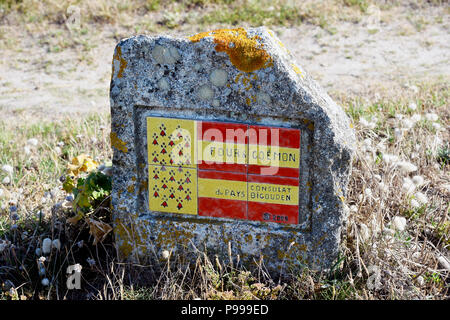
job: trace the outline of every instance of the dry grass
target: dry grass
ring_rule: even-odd
[[[190,267],[184,266],[176,256],[146,265],[118,261],[114,240],[111,234],[99,245],[94,245],[86,222],[73,225],[66,220],[72,216],[71,201],[61,189],[60,177],[65,171],[68,160],[85,152],[101,163],[110,161],[112,155],[109,142],[110,120],[107,114],[59,116],[47,115],[45,119],[17,109],[8,121],[0,121],[0,167],[6,164],[13,166],[13,174],[0,171],[0,299],[335,299],[449,299],[450,272],[444,260],[449,258],[450,232],[449,210],[450,190],[449,164],[450,150],[448,97],[450,88],[446,78],[434,82],[418,83],[394,92],[369,92],[361,97],[334,95],[355,123],[359,146],[354,162],[347,200],[350,212],[343,232],[344,240],[341,258],[333,269],[326,273],[319,273],[306,269],[288,271],[281,279],[272,279],[261,266],[252,272],[208,256],[199,251],[196,263]],[[372,3],[387,11],[400,11],[414,19],[415,10],[420,7],[444,6],[448,13],[448,3],[439,1],[386,1],[362,0],[302,1],[293,6],[291,1],[272,1],[268,2],[215,0],[106,1],[0,0],[0,48],[19,50],[32,41],[55,53],[65,49],[80,49],[82,56],[92,48],[92,39],[107,28],[115,38],[132,33],[177,29],[232,25],[244,21],[248,25],[293,25],[311,23],[332,31],[333,22],[341,21],[359,21]],[[83,265],[82,290],[66,290],[66,267],[76,263]],[[44,238],[59,239],[62,247],[45,256],[44,271],[36,253]],[[80,10],[80,29],[72,30],[65,24],[75,11],[68,11],[69,4],[75,4]],[[420,175],[424,181],[414,186],[406,178],[419,180]],[[415,28],[419,31],[424,23],[415,19]],[[110,215],[107,206],[102,206],[101,214]],[[405,229],[398,225],[402,216],[406,222]],[[47,287],[41,283],[43,277],[50,281]]]
[[[113,236],[108,236],[103,243],[94,247],[86,224],[73,225],[67,222],[71,209],[58,179],[64,172],[68,160],[81,153],[89,153],[100,162],[111,160],[111,152],[108,139],[110,117],[98,115],[29,124],[19,115],[16,122],[0,123],[0,165],[9,164],[14,167],[11,184],[0,184],[3,194],[0,199],[0,238],[4,245],[0,255],[0,281],[4,289],[2,297],[6,299],[276,299],[444,299],[449,297],[449,270],[438,260],[449,256],[449,174],[448,124],[450,115],[447,104],[449,93],[448,82],[439,82],[432,84],[419,84],[403,91],[401,95],[369,97],[364,102],[360,98],[344,97],[338,98],[355,124],[360,145],[355,158],[347,202],[350,208],[341,260],[329,273],[317,273],[307,269],[287,272],[281,279],[271,279],[261,267],[251,273],[240,266],[233,266],[199,252],[196,265],[185,267],[175,256],[146,266],[120,262],[117,257]],[[46,237],[60,239],[62,246],[60,251],[53,250],[45,259],[45,275],[39,275],[39,257],[35,251]],[[67,265],[79,263],[83,266],[82,290],[67,290],[65,286]],[[403,190],[404,178],[421,175],[425,181],[408,194]],[[390,159],[387,155],[394,155],[418,167],[414,172],[406,173],[401,165],[386,161]],[[393,222],[394,217],[406,217],[406,227],[402,231]],[[428,202],[413,206],[412,200],[419,201],[418,190],[426,196]],[[38,140],[38,146],[27,145],[32,149],[26,152],[24,148],[31,137]],[[427,113],[436,113],[438,121],[424,119]],[[406,119],[413,119],[414,115],[421,115],[422,119],[411,125]],[[408,127],[401,136],[394,134],[395,128],[403,128]],[[50,280],[50,286],[42,286],[41,281],[44,276]],[[412,102],[417,105],[416,111],[409,108]],[[0,181],[8,175],[0,172]],[[18,211],[11,211],[10,206],[16,206]]]

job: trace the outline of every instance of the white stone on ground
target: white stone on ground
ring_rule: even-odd
[[[392,226],[396,229],[394,230],[400,231],[404,231],[406,227],[406,220],[404,217],[400,216],[395,216],[392,220]]]
[[[2,166],[2,171],[3,171],[8,174],[12,174],[14,169],[13,168],[11,165],[8,165],[6,164]]]
[[[42,250],[43,254],[47,254],[50,253],[52,245],[52,240],[49,238],[45,238],[42,243]]]

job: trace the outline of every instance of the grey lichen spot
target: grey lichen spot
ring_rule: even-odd
[[[207,85],[204,85],[199,88],[198,93],[199,98],[203,100],[210,100],[213,98],[214,94],[213,90]]]
[[[193,69],[196,71],[200,70],[202,68],[201,64],[197,63],[196,62],[193,66]]]
[[[215,107],[219,107],[220,105],[220,101],[218,99],[214,99],[212,103],[213,106]]]
[[[164,90],[162,91],[167,90],[171,87],[170,86],[168,82],[165,78],[161,78],[158,82],[157,84],[159,89]]]
[[[259,92],[257,95],[257,102],[261,104],[269,104],[271,103],[271,99],[269,95],[268,94],[263,92]]]
[[[226,71],[221,69],[215,69],[211,72],[210,76],[210,80],[212,84],[219,87],[227,85],[226,84],[228,75]]]
[[[172,64],[179,60],[180,58],[180,54],[179,54],[177,49],[173,47],[164,47],[160,45],[156,45],[152,51],[152,56],[157,63],[162,64]]]

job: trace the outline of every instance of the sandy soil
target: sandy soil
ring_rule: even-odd
[[[290,50],[299,64],[333,95],[339,94],[368,96],[382,90],[414,90],[414,84],[443,77],[447,82],[450,74],[449,65],[450,49],[449,16],[445,15],[442,8],[435,8],[421,14],[428,22],[419,28],[407,19],[396,19],[395,15],[387,17],[376,26],[376,32],[368,27],[364,20],[358,23],[342,22],[333,25],[328,31],[317,26],[307,25],[291,28],[274,28],[280,38]],[[91,41],[92,48],[83,51],[79,46],[65,49],[59,52],[52,52],[51,41],[29,33],[18,38],[16,43],[3,50],[0,60],[0,114],[4,117],[13,116],[18,113],[43,114],[47,117],[56,116],[70,112],[105,111],[109,109],[108,89],[111,69],[110,65],[114,47],[118,40],[118,31],[111,26],[97,34]],[[185,26],[183,33],[191,33]]]

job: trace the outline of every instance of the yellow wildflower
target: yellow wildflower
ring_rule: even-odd
[[[98,165],[99,164],[87,155],[83,154],[80,155],[72,159],[72,161],[68,166],[68,171],[70,175],[76,176],[81,172],[89,172],[97,168]]]

